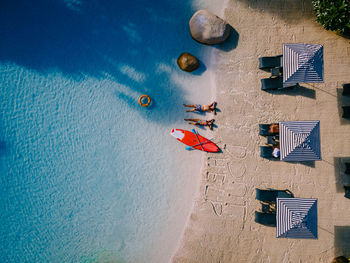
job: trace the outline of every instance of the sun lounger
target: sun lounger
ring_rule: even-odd
[[[255,212],[255,222],[263,225],[268,226],[275,227],[276,225],[276,214],[272,213],[264,213],[256,211]]]
[[[288,190],[282,190],[268,189],[264,190],[256,188],[256,199],[263,202],[276,202],[276,198],[292,198],[295,196]]]
[[[350,94],[350,83],[346,83],[348,84],[342,84],[343,88],[343,96],[349,96]]]
[[[280,67],[282,66],[281,59],[282,61],[282,55],[277,55],[279,56],[264,57],[260,57],[259,60],[259,69],[266,70],[264,71],[269,71],[273,68]]]
[[[345,197],[350,199],[350,186],[344,186],[345,190],[345,196],[344,194]]]
[[[272,154],[273,150],[273,147],[271,146],[260,146],[260,156],[263,158],[269,159],[273,158]]]
[[[350,175],[350,163],[345,163],[345,174]]]
[[[343,113],[342,117],[345,118],[350,118],[350,106],[344,106],[342,107],[343,109]]]
[[[278,77],[274,78],[267,78],[261,79],[261,89],[264,90],[273,90],[282,89],[283,87],[283,81],[282,77]]]
[[[259,124],[259,135],[264,136],[273,136],[277,134],[279,133],[271,133],[269,132],[270,128],[270,125],[272,124]]]
[[[270,145],[275,145],[276,144],[276,140],[275,136],[267,136],[267,144]]]

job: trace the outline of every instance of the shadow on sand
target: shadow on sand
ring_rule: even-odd
[[[315,168],[315,161],[296,161],[294,162],[286,161],[287,163],[292,164],[298,164],[306,166],[311,168]]]
[[[260,0],[237,0],[240,2],[245,4],[248,8],[257,10],[262,13],[266,12],[274,16],[278,16],[290,24],[297,24],[300,20],[309,18],[314,17],[312,2],[311,0],[299,0],[301,1],[294,0],[278,1],[264,0],[258,1]]]
[[[192,74],[198,76],[202,75],[207,69],[207,68],[203,61],[197,58],[198,59],[200,64],[199,68],[189,73],[190,74]]]
[[[311,168],[315,168],[315,161],[301,161],[297,162],[290,162],[288,163],[293,163],[303,165]]]
[[[333,255],[337,256],[344,255],[348,257],[350,256],[350,226],[334,226],[334,248],[335,248],[334,252],[335,254]]]
[[[346,125],[350,124],[350,118],[347,118],[343,117],[343,106],[350,106],[350,96],[344,96],[343,93],[343,89],[341,88],[337,88],[337,97],[338,113],[341,126],[342,125]]]
[[[298,87],[288,88],[281,89],[275,90],[264,90],[267,92],[276,95],[282,95],[297,96],[301,96],[306,97],[312,99],[316,99],[316,94],[315,90],[304,86],[299,85]]]
[[[350,163],[350,157],[334,157],[334,173],[336,180],[336,191],[339,192],[344,192],[344,185],[350,185],[350,175],[345,174],[346,166],[345,168],[345,163]]]
[[[216,47],[216,48],[220,50],[228,52],[236,48],[238,44],[239,38],[239,34],[230,24],[230,34],[229,36],[224,42],[214,46]]]

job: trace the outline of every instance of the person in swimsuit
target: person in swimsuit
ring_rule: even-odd
[[[280,148],[279,139],[275,138],[274,140],[275,142],[273,146],[273,150],[272,155],[273,157],[278,158],[280,157]]]
[[[207,126],[211,129],[212,129],[214,121],[214,119],[208,120],[192,119],[184,119],[185,121],[189,121],[189,124],[203,126]]]
[[[211,104],[207,105],[194,104],[192,105],[182,104],[186,107],[190,107],[193,108],[185,111],[187,112],[191,112],[195,111],[200,112],[205,112],[205,111],[214,113],[215,115],[216,113],[216,103],[214,100]]]

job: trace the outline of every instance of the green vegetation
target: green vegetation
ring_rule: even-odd
[[[350,4],[349,0],[312,0],[317,19],[317,20],[325,29],[335,31],[341,34],[346,36],[350,36]]]

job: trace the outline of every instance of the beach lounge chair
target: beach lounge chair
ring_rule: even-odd
[[[277,125],[278,127],[278,123],[274,123],[272,124],[259,124],[259,135],[264,136],[275,136],[279,134],[279,129],[275,126]],[[273,130],[273,132],[270,132],[270,130]]]
[[[343,109],[343,113],[342,117],[345,118],[350,118],[350,106],[344,106],[342,107]]]
[[[272,154],[273,150],[273,147],[271,146],[260,146],[260,156],[263,158],[269,159],[273,158]]]
[[[267,144],[270,145],[275,145],[276,143],[276,137],[274,136],[267,136]]]
[[[343,96],[349,96],[350,94],[350,83],[346,83],[348,84],[342,84],[343,88]]]
[[[268,226],[275,227],[276,225],[276,214],[272,213],[264,213],[256,211],[255,212],[255,222],[263,225]]]
[[[276,202],[276,199],[279,198],[292,198],[295,196],[288,190],[284,190],[266,189],[260,189],[256,188],[256,199],[263,202]]]
[[[259,59],[259,69],[266,70],[264,71],[269,71],[273,68],[280,67],[282,66],[281,59],[282,61],[282,55],[277,55],[279,56],[261,57]]]
[[[350,175],[350,163],[345,163],[345,174]]]
[[[344,186],[345,190],[345,195],[344,196],[349,199],[350,199],[350,186]]]
[[[283,87],[283,81],[282,77],[278,77],[274,78],[267,78],[261,79],[261,89],[264,90],[273,90],[282,89]]]
[[[269,132],[270,128],[270,124],[259,124],[259,135],[264,136],[272,136],[277,134],[271,133]]]

